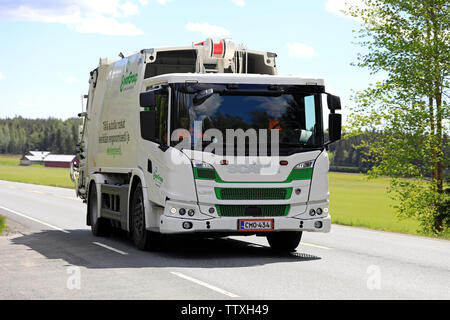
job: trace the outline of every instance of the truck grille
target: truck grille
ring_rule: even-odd
[[[217,211],[219,216],[226,217],[240,217],[244,216],[261,217],[287,216],[290,206],[288,205],[234,205],[216,205]]]
[[[282,200],[289,199],[292,192],[292,188],[215,188],[216,195],[219,200]]]

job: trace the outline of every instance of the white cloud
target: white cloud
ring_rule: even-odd
[[[9,2],[4,4],[0,4],[0,19],[28,21],[51,23],[58,23],[66,25],[80,32],[97,33],[111,35],[136,35],[143,34],[143,31],[129,22],[121,22],[117,19],[122,19],[139,13],[139,7],[135,4],[129,1],[124,2],[120,0],[67,0],[63,1],[49,0],[42,3],[29,0],[22,0],[15,2]]]
[[[57,76],[63,81],[69,84],[73,84],[77,82],[76,78],[70,76],[68,77],[64,76],[61,72],[57,72]]]
[[[160,5],[164,5],[172,1],[173,0],[157,0],[157,1]]]
[[[208,23],[196,23],[190,22],[185,25],[186,30],[192,31],[199,32],[208,37],[214,37],[229,36],[231,35],[230,31],[222,27],[211,25]]]
[[[139,0],[139,3],[144,6],[148,5],[148,0]]]
[[[4,76],[2,72],[0,72],[0,80],[3,80],[4,78]]]
[[[242,7],[246,5],[246,4],[245,0],[231,0],[235,5],[240,6]]]
[[[75,26],[75,30],[86,33],[97,33],[105,35],[139,35],[143,34],[143,31],[130,23],[120,23],[113,18],[109,18],[102,16],[87,18],[81,20],[80,23]]]
[[[358,18],[353,17],[344,13],[343,10],[348,10],[351,6],[356,7],[364,8],[365,7],[364,0],[327,0],[326,4],[325,5],[325,10],[331,13],[343,16],[354,19],[360,21],[360,19]]]
[[[127,2],[123,4],[118,7],[122,10],[123,15],[126,17],[134,15],[136,15],[139,13],[139,9],[138,6],[130,2]]]
[[[320,55],[311,47],[307,45],[297,42],[293,42],[295,43],[287,43],[286,45],[288,48],[288,55],[292,57],[299,57],[303,58],[316,57]]]

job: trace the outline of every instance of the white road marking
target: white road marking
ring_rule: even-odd
[[[324,246],[322,246],[309,243],[301,242],[300,245],[303,245],[313,247],[324,249],[329,250],[330,250],[332,249]]]
[[[52,225],[42,221],[35,218],[33,218],[24,214],[8,208],[4,207],[0,205],[0,208],[7,211],[20,216],[28,219],[39,223],[49,227],[56,230],[66,233],[71,233],[68,231],[63,229]]]
[[[81,199],[73,197],[60,195],[58,194],[51,194],[54,196],[60,198],[72,200],[78,201],[82,201]]]
[[[41,194],[45,194],[45,193],[40,191],[34,190],[29,190],[23,189],[23,191],[28,192],[36,193]]]
[[[177,276],[193,282],[200,285],[215,291],[221,293],[230,297],[235,298],[240,297],[237,295],[222,289],[209,284],[202,281],[188,276],[178,272],[169,272]]]
[[[125,252],[114,248],[104,244],[98,242],[94,242],[92,243],[102,247],[110,250],[123,255],[127,255],[129,254]]]

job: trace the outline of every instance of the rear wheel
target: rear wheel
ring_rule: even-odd
[[[273,250],[280,252],[292,252],[296,249],[300,242],[302,236],[302,232],[274,232],[267,235],[267,239],[270,246]]]
[[[132,196],[130,210],[130,219],[131,225],[130,229],[132,238],[135,245],[141,250],[158,250],[162,248],[163,242],[163,238],[161,234],[153,232],[146,230],[146,226],[144,204],[141,182],[136,187]]]
[[[90,216],[91,230],[94,236],[108,236],[111,230],[111,225],[109,220],[105,218],[99,217],[98,208],[98,201],[97,194],[96,185],[97,184],[93,183],[90,188],[89,193],[89,199],[88,204],[89,212]]]

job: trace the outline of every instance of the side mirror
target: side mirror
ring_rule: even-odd
[[[156,139],[156,114],[155,110],[152,110],[148,111],[141,111],[140,114],[140,123],[141,137],[146,140],[153,141]]]
[[[210,88],[201,91],[194,96],[193,101],[194,106],[197,106],[201,104],[205,101],[210,97],[212,96],[214,92],[212,88]]]
[[[328,109],[331,110],[340,110],[341,108],[341,106],[340,97],[329,94],[327,94],[327,101]]]
[[[327,143],[331,143],[337,141],[341,139],[342,114],[332,113],[330,113],[329,116],[329,126],[328,124],[329,130],[329,142]]]
[[[154,89],[153,91],[149,91],[140,93],[140,106],[143,107],[152,107],[156,105],[155,93]]]

